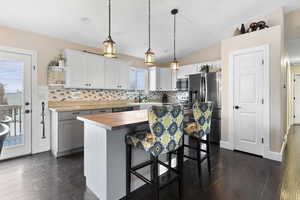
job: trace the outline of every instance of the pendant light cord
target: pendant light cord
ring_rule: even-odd
[[[109,0],[109,38],[111,38],[111,0]]]
[[[150,1],[152,0],[148,0],[148,18],[149,22],[148,27],[149,34],[148,35],[149,39],[148,37],[149,45],[149,51],[151,48],[151,15],[150,17],[151,9],[151,5]]]
[[[174,14],[174,60],[176,60],[176,14]]]

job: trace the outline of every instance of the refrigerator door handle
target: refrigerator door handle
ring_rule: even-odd
[[[205,98],[204,96],[205,99],[204,100],[206,103],[208,96],[208,88],[207,79],[207,75],[205,75],[204,78],[204,82],[205,86],[204,84],[205,92],[204,90],[205,94]]]
[[[204,101],[204,79],[202,74],[201,77],[200,81],[201,79],[200,83],[201,81],[200,94],[200,98],[199,99],[200,101]]]

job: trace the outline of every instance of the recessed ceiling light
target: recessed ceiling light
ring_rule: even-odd
[[[81,20],[84,24],[89,24],[91,21],[91,19],[87,17],[82,17]]]

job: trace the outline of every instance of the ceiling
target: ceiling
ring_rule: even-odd
[[[170,13],[170,9],[179,8],[179,13],[177,23],[178,36],[177,51],[178,57],[182,57],[200,49],[215,43],[227,37],[231,32],[233,27],[250,18],[268,13],[275,9],[283,6],[292,9],[300,7],[299,0],[219,0],[208,0],[204,1],[196,0],[152,0],[152,48],[156,55],[157,61],[162,62],[170,60],[172,56],[172,21],[173,19]],[[106,39],[107,35],[108,23],[107,0],[28,0],[24,1],[16,0],[1,0],[1,7],[6,9],[1,9],[0,16],[0,24],[11,27],[43,34],[95,47],[101,47],[101,43]],[[112,0],[112,38],[117,42],[118,48],[118,52],[142,58],[147,48],[147,0]]]

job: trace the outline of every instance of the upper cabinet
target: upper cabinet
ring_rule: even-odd
[[[129,89],[130,84],[129,81],[130,69],[130,65],[128,62],[124,62],[119,60],[113,59],[107,59],[105,62],[105,89]]]
[[[65,82],[66,80],[65,88],[78,88],[101,89],[130,89],[130,63],[116,59],[108,59],[102,56],[97,55],[74,50],[66,49],[64,53],[66,60],[66,65]]]
[[[65,84],[65,87],[80,88],[86,87],[85,86],[86,73],[86,63],[85,54],[79,51],[71,50],[67,49],[64,53],[65,54],[66,62]]]
[[[166,68],[151,67],[149,70],[149,90],[152,91],[171,91],[172,89],[172,72],[170,69]]]
[[[172,89],[172,71],[168,68],[159,68],[159,86],[161,91],[171,91]]]
[[[86,54],[86,85],[91,88],[104,88],[105,84],[104,77],[105,63],[105,59],[102,57],[97,55],[91,54]]]

